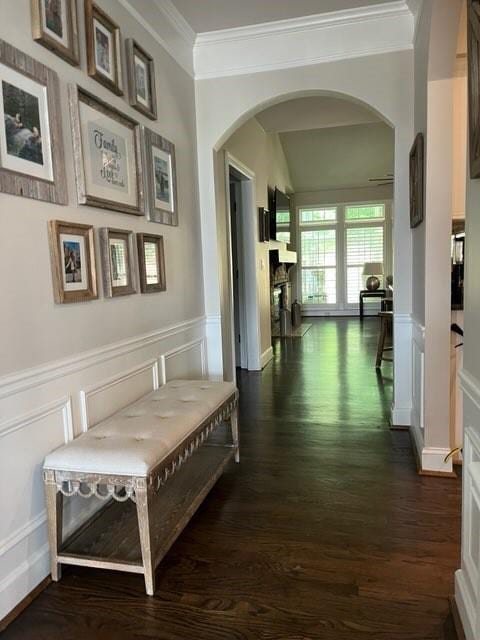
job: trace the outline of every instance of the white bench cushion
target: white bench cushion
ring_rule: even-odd
[[[235,384],[226,382],[213,382],[202,380],[174,380],[97,425],[71,442],[55,450],[45,458],[44,469],[80,472],[87,474],[98,474],[140,476],[147,476],[151,470],[172,452],[187,436],[193,432],[235,392]]]

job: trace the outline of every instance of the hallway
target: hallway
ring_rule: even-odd
[[[407,431],[389,431],[388,420],[391,404],[391,364],[383,365],[383,379],[374,369],[378,319],[316,319],[304,338],[276,342],[274,359],[261,374],[240,374],[241,465],[232,468],[222,477],[157,571],[157,593],[154,599],[145,596],[143,581],[139,576],[65,567],[63,581],[48,587],[2,636],[2,640],[76,640],[154,638],[173,640],[431,640],[451,638],[448,599],[453,592],[453,573],[459,565],[460,512],[460,481],[417,476]]]

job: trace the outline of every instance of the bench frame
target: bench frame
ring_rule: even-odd
[[[168,547],[181,532],[205,496],[221,474],[228,461],[233,457],[239,463],[238,408],[238,392],[235,391],[216,411],[211,414],[168,455],[145,476],[94,474],[48,469],[44,469],[44,478],[48,523],[48,533],[50,549],[50,565],[52,581],[58,581],[61,577],[61,564],[67,564],[126,571],[144,574],[146,593],[152,597],[155,590],[155,569],[168,549],[157,555],[152,534],[152,504],[155,497],[166,483],[201,446],[223,446],[226,450],[225,459],[221,466],[213,472],[202,492],[170,537]],[[136,503],[136,509],[142,560],[142,565],[74,554],[63,551],[63,498],[78,495],[87,498],[94,496],[103,500],[115,500],[119,502],[130,500]],[[206,445],[205,442],[218,426],[226,422],[230,425],[232,444],[222,445]]]

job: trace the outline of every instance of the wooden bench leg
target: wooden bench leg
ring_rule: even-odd
[[[48,533],[50,552],[50,568],[52,581],[58,582],[61,578],[61,566],[57,561],[57,557],[62,543],[63,521],[63,494],[57,490],[54,471],[45,471],[45,490],[48,526]]]
[[[231,428],[232,432],[232,437],[233,443],[235,447],[235,463],[239,463],[240,460],[239,455],[239,442],[238,419],[238,405],[233,411],[230,417]]]
[[[150,515],[152,495],[148,488],[145,480],[142,479],[137,482],[136,492],[135,490],[139,532],[146,591],[147,595],[153,596],[155,589],[155,577],[154,550],[151,537],[151,520]]]
[[[387,328],[387,323],[385,317],[380,318],[381,323],[380,332],[378,343],[376,361],[376,368],[380,368],[381,366],[383,355],[386,336]]]

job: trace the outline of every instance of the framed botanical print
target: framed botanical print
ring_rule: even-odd
[[[113,297],[137,293],[137,287],[134,233],[132,231],[107,228],[101,228],[100,234],[104,291],[106,297]]]
[[[140,286],[142,293],[158,292],[166,290],[166,280],[164,251],[163,236],[152,234],[148,234],[138,233],[137,237],[139,264]]]
[[[144,196],[140,128],[136,122],[99,99],[76,86],[69,86],[69,93],[74,145],[74,157],[79,204],[90,205],[136,215],[144,215]]]
[[[148,217],[149,221],[178,226],[177,192],[176,177],[175,145],[148,128],[144,128],[144,140],[147,186],[148,194]]]
[[[0,42],[0,191],[16,195],[33,198],[59,204],[67,204],[67,196],[63,152],[61,118],[58,77],[55,72],[3,41]]]
[[[422,133],[418,133],[416,137],[410,153],[410,227],[414,228],[418,226],[423,222],[424,216],[424,137]]]
[[[118,95],[123,95],[122,77],[121,44],[120,30],[114,21],[91,0],[85,0],[85,24],[88,74]]]
[[[155,73],[153,58],[133,39],[126,40],[127,63],[127,67],[129,86],[129,96],[130,104],[136,109],[152,120],[157,120]]]
[[[48,222],[51,261],[54,293],[55,302],[60,304],[78,302],[96,299],[98,297],[96,271],[93,226],[53,220]]]
[[[34,40],[52,51],[74,66],[79,66],[79,47],[77,13],[77,0],[30,0],[31,6],[32,33]]]

